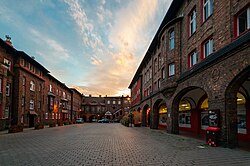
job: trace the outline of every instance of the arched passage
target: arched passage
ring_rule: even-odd
[[[159,127],[159,123],[161,127],[163,127],[162,120],[164,121],[164,127],[166,127],[166,125],[165,125],[167,120],[164,118],[167,118],[166,105],[166,103],[161,99],[159,99],[154,103],[153,108],[153,109],[150,115],[151,115],[151,123],[150,128],[153,129],[158,129]]]
[[[143,107],[142,114],[142,126],[146,127],[150,125],[150,119],[148,118],[150,118],[149,114],[150,110],[150,108],[148,104],[147,104]]]
[[[250,67],[248,67],[244,70],[233,79],[227,88],[225,94],[225,102],[226,124],[226,129],[224,134],[224,138],[227,143],[229,147],[234,147],[238,146],[239,141],[237,140],[250,142],[250,96],[249,98],[250,92]]]
[[[198,87],[188,87],[179,92],[176,96],[173,102],[173,106],[172,121],[173,119],[172,132],[175,133],[179,133],[179,131],[183,131],[186,133],[192,133],[197,135],[201,134],[204,135],[205,131],[208,126],[208,100],[207,93],[202,89]]]

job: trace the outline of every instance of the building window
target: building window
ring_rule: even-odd
[[[26,82],[26,77],[23,77],[22,81],[22,85],[25,86]]]
[[[50,83],[49,88],[49,92],[52,92],[52,85]]]
[[[170,50],[174,49],[175,44],[174,37],[174,30],[172,30],[171,32],[170,30],[169,37],[169,46]]]
[[[41,101],[38,101],[38,107],[37,105],[38,109],[41,109]]]
[[[39,83],[39,93],[41,91],[42,87],[41,83],[40,85]]]
[[[20,62],[21,66],[25,66],[25,62],[24,59],[21,59]]]
[[[107,104],[110,104],[110,100],[109,101],[108,99]]]
[[[63,98],[66,99],[66,94],[67,93],[63,92]]]
[[[11,61],[7,59],[4,58],[4,65],[9,69],[7,70],[11,70]]]
[[[48,119],[48,113],[45,113],[45,119]]]
[[[121,101],[118,101],[119,106],[121,103]]]
[[[158,62],[159,66],[158,64],[158,68],[159,70],[162,64],[162,58],[160,53],[158,56]]]
[[[149,73],[149,77],[151,80],[152,76],[152,69],[150,65]]]
[[[196,30],[196,10],[194,9],[191,13],[189,17],[189,22],[190,20],[189,25],[190,33],[189,31],[190,37]]]
[[[58,119],[60,119],[60,112],[58,115]]]
[[[58,113],[54,114],[56,115],[56,119],[58,119]]]
[[[0,78],[0,93],[2,93],[2,78]]]
[[[32,80],[30,83],[30,89],[31,91],[35,91],[35,84]]]
[[[240,13],[237,17],[237,35],[239,35],[250,29],[250,7],[247,8],[247,9]]]
[[[188,59],[189,64],[188,64],[190,69],[192,67],[196,64],[197,64],[197,54],[195,50],[194,52],[192,52],[189,56],[189,61]]]
[[[212,15],[213,11],[213,0],[203,0],[203,21],[205,21],[209,18],[208,17]]]
[[[54,119],[54,115],[55,116],[53,112],[52,114],[52,119]]]
[[[5,107],[4,118],[9,118],[9,106],[7,106]]]
[[[162,68],[162,73],[161,71],[162,75],[162,79],[165,79],[166,78],[165,69],[166,68]]]
[[[155,69],[154,67],[155,70],[155,74],[157,72],[158,66],[157,59],[155,59],[154,61]]]
[[[21,106],[24,107],[25,103],[25,97],[22,97]]]
[[[34,100],[30,100],[30,110],[33,110],[34,108]]]
[[[169,69],[168,76],[174,76],[175,74],[175,65],[176,64],[172,63],[168,65],[169,67],[168,66]]]
[[[160,84],[161,79],[158,79],[158,88],[162,87],[161,86],[161,82]]]
[[[50,106],[53,106],[54,104],[54,100],[51,96],[50,98]]]
[[[11,84],[9,83],[7,83],[6,88],[6,96],[10,96]]]
[[[203,48],[203,58],[205,58],[211,54],[213,53],[213,39],[212,38],[210,39],[205,42],[204,41]]]

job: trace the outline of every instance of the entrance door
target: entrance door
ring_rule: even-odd
[[[34,127],[34,115],[29,114],[29,127]]]

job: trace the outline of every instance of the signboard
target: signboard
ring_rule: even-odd
[[[215,127],[219,127],[219,123],[220,115],[219,114],[220,110],[209,110],[209,126]]]

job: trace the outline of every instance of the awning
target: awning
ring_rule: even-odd
[[[37,115],[35,116],[39,115],[34,111],[29,111],[29,114],[33,115]]]

